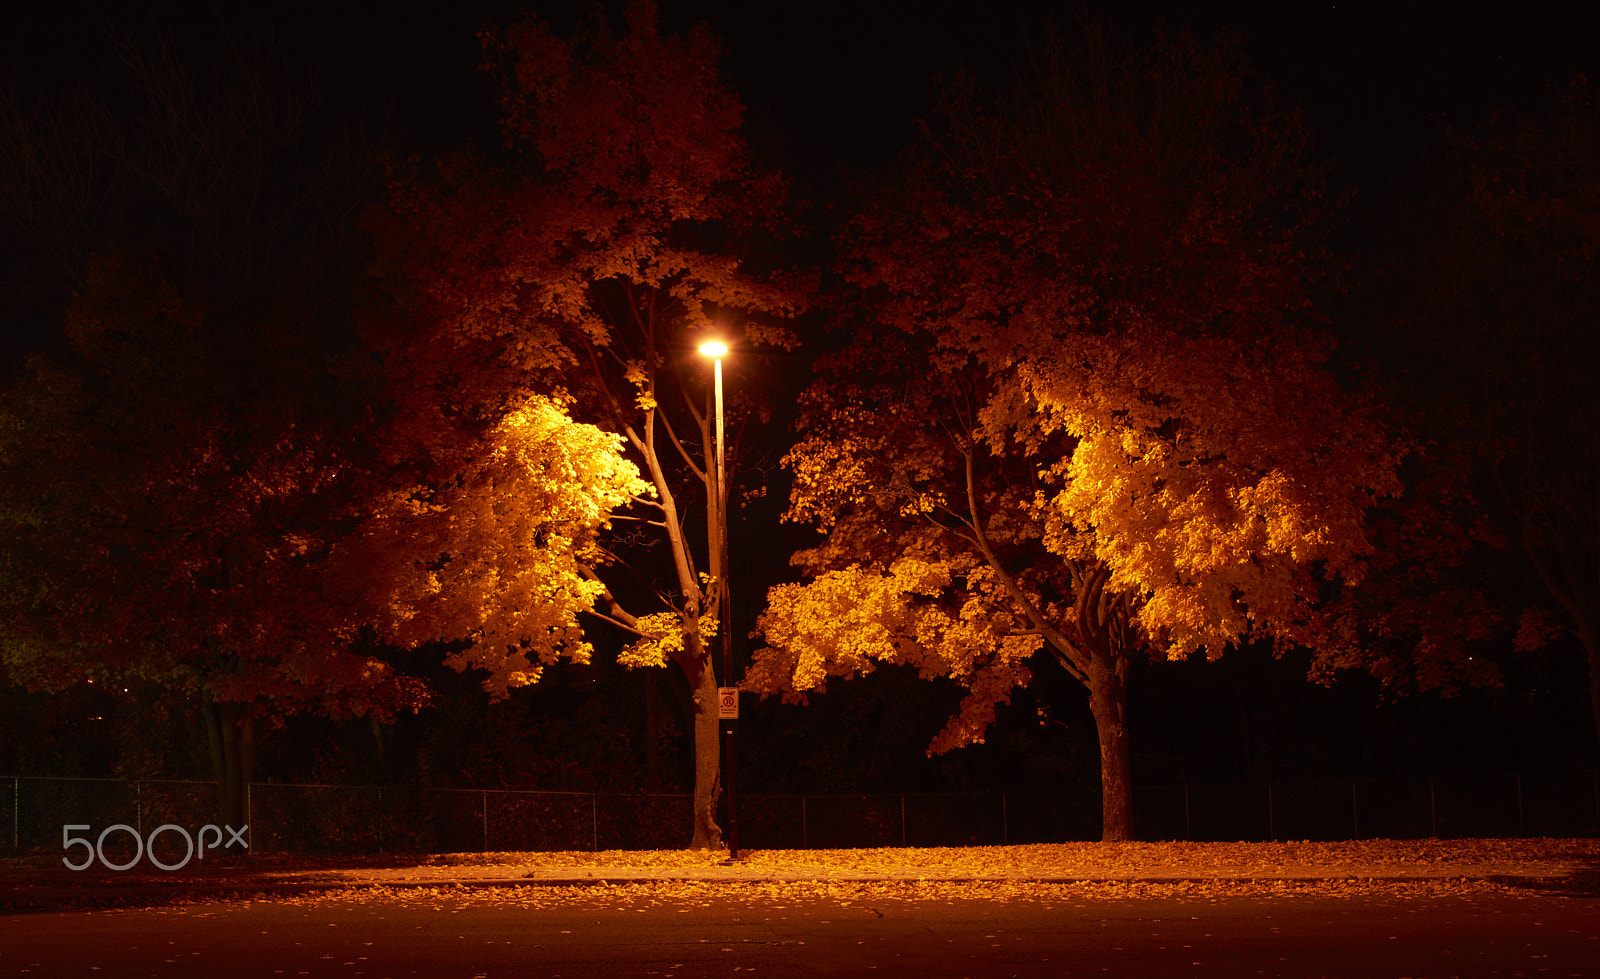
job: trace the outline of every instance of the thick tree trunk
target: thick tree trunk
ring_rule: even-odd
[[[1108,662],[1097,658],[1088,672],[1091,711],[1096,724],[1100,746],[1102,801],[1102,838],[1106,843],[1133,840],[1131,767],[1126,712],[1126,658],[1118,657]]]
[[[213,763],[219,789],[219,824],[224,830],[223,841],[233,837],[229,830],[238,830],[242,834],[248,823],[247,793],[253,765],[253,723],[236,702],[213,702],[208,696],[203,708],[206,719]],[[236,843],[228,848],[229,853],[244,853],[243,845]]]
[[[695,773],[693,803],[694,832],[691,849],[721,849],[723,844],[721,831],[714,817],[721,793],[719,744],[720,740],[717,698],[717,683],[708,653],[702,652],[700,674],[693,682],[693,726]]]

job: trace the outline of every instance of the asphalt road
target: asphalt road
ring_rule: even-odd
[[[373,892],[346,900],[265,900],[208,903],[139,910],[44,912],[0,916],[0,976],[211,977],[337,976],[577,979],[581,977],[715,977],[910,976],[920,979],[1023,976],[1212,977],[1600,977],[1600,898],[1525,892],[1401,897],[1378,895],[1094,900],[1063,897],[1000,903],[974,899],[905,899],[867,893],[850,902],[789,894],[774,900],[713,890],[683,897],[618,898],[614,892],[564,897],[549,907],[526,906],[514,898]]]

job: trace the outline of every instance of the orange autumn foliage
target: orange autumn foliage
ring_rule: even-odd
[[[773,588],[751,686],[792,695],[887,661],[958,679],[970,692],[931,751],[979,740],[1012,689],[1031,681],[1031,656],[1042,650],[1088,689],[1100,736],[1105,838],[1126,840],[1132,832],[1125,707],[1129,657],[1215,655],[1242,642],[1315,643],[1324,632],[1317,603],[1325,582],[1362,576],[1365,508],[1395,489],[1396,450],[1364,404],[1333,381],[1314,310],[1321,187],[1294,114],[1250,94],[1236,47],[1162,35],[1140,52],[1119,49],[1092,33],[1079,48],[1053,47],[1011,99],[987,103],[959,88],[883,206],[866,209],[849,228],[846,271],[859,290],[844,317],[854,337],[806,398],[805,437],[786,460],[796,474],[790,518],[816,523],[828,541],[794,558],[811,580]]]
[[[396,169],[387,206],[370,219],[378,247],[374,270],[387,286],[387,301],[366,316],[367,333],[383,353],[396,411],[391,423],[393,461],[421,472],[426,506],[441,506],[433,549],[453,558],[412,564],[413,583],[399,592],[432,595],[428,617],[391,616],[391,635],[402,640],[468,639],[475,650],[453,662],[488,669],[485,685],[496,692],[530,681],[554,655],[588,656],[585,628],[614,628],[631,638],[622,663],[680,668],[693,692],[696,763],[694,846],[716,847],[721,836],[712,816],[719,788],[714,674],[708,638],[717,633],[722,541],[715,532],[730,497],[715,475],[707,363],[694,348],[714,330],[742,358],[796,342],[786,326],[805,293],[776,270],[771,244],[788,233],[784,181],[752,159],[740,135],[743,107],[717,76],[717,43],[701,28],[676,37],[659,33],[652,3],[630,4],[620,34],[596,17],[573,38],[558,37],[536,17],[483,37],[487,67],[501,80],[505,147],[495,156],[464,154]],[[565,556],[511,577],[478,556],[502,533],[526,534],[534,523],[462,516],[492,505],[468,492],[504,418],[541,398],[565,406],[562,439],[590,444],[576,473],[601,513],[573,537],[540,530],[542,549],[558,542]],[[760,415],[747,387],[735,386],[731,414],[736,422]],[[536,629],[490,632],[490,624],[516,613]],[[632,570],[632,597],[620,597],[609,583]],[[665,567],[649,565],[651,543],[666,543]]]

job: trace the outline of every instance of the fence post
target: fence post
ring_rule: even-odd
[[[481,810],[483,842],[483,852],[488,852],[489,838],[487,820],[487,790],[481,790]]]
[[[598,794],[591,794],[591,820],[592,842],[592,852],[598,852],[598,808],[597,804]]]
[[[136,831],[141,838],[143,837],[142,822],[142,781],[135,780],[135,801]]]
[[[247,834],[249,838],[246,845],[248,849],[254,853],[255,849],[253,838],[253,829],[256,821],[253,814],[253,800],[252,783],[246,783],[246,806]]]
[[[13,777],[13,850],[19,850],[19,830],[20,810],[19,795],[20,777]]]

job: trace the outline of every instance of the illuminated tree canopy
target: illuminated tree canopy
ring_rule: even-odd
[[[1106,839],[1132,835],[1124,699],[1130,656],[1217,655],[1240,642],[1314,643],[1321,632],[1318,597],[1326,582],[1362,575],[1364,508],[1395,488],[1393,449],[1358,400],[1343,392],[1324,365],[1329,345],[1314,330],[1319,183],[1293,115],[1248,96],[1235,48],[1165,36],[1136,54],[1091,35],[1082,48],[1053,47],[1011,100],[984,105],[958,90],[891,201],[853,224],[848,273],[860,292],[840,320],[856,337],[807,396],[804,437],[787,458],[796,475],[790,515],[827,531],[826,544],[795,556],[811,581],[774,588],[752,687],[794,693],[886,660],[957,678],[971,691],[934,750],[979,739],[1010,690],[1030,680],[1028,657],[1042,649],[1088,689],[1100,736]]]
[[[484,37],[486,60],[503,85],[505,156],[497,162],[464,154],[396,175],[388,207],[371,221],[380,248],[375,268],[394,301],[369,315],[366,331],[383,355],[399,412],[393,423],[399,453],[422,451],[440,475],[433,482],[469,487],[479,480],[479,432],[497,430],[501,418],[542,396],[565,403],[593,449],[582,454],[600,511],[628,502],[625,535],[601,519],[587,527],[539,595],[518,588],[495,562],[453,561],[441,570],[439,598],[467,602],[462,612],[417,619],[417,628],[441,638],[486,637],[460,662],[489,669],[488,688],[500,691],[538,676],[524,652],[490,652],[508,636],[487,634],[489,623],[532,600],[555,601],[562,611],[535,645],[543,662],[555,649],[581,659],[590,648],[569,614],[588,602],[591,627],[603,621],[632,637],[625,665],[678,667],[691,688],[696,763],[693,846],[720,846],[714,811],[720,794],[715,679],[707,638],[716,633],[721,540],[715,532],[730,496],[716,481],[706,361],[694,349],[713,334],[748,356],[754,348],[795,344],[785,323],[797,310],[804,290],[784,280],[769,257],[772,242],[788,233],[784,182],[752,160],[739,133],[743,107],[716,75],[717,46],[702,28],[677,37],[659,34],[653,4],[635,3],[618,35],[599,17],[569,40],[534,18]],[[430,499],[448,512],[493,505],[489,496]],[[632,567],[650,589],[643,601],[612,585]],[[651,547],[660,543],[668,555],[654,567]],[[706,549],[694,547],[695,532],[706,533]],[[756,413],[735,405],[736,420]],[[609,458],[620,445],[627,464]]]
[[[451,666],[487,670],[485,685],[498,700],[512,688],[536,682],[545,666],[562,657],[585,663],[593,649],[584,637],[577,615],[592,608],[604,589],[586,569],[605,560],[597,538],[610,524],[612,512],[650,494],[650,487],[620,452],[620,438],[571,420],[561,403],[536,395],[502,417],[481,441],[462,446],[460,465],[436,485],[418,485],[383,493],[342,551],[330,579],[357,582],[366,592],[357,599],[368,612],[357,621],[372,625],[385,639],[408,647],[443,638],[466,640],[468,644],[448,658]]]

